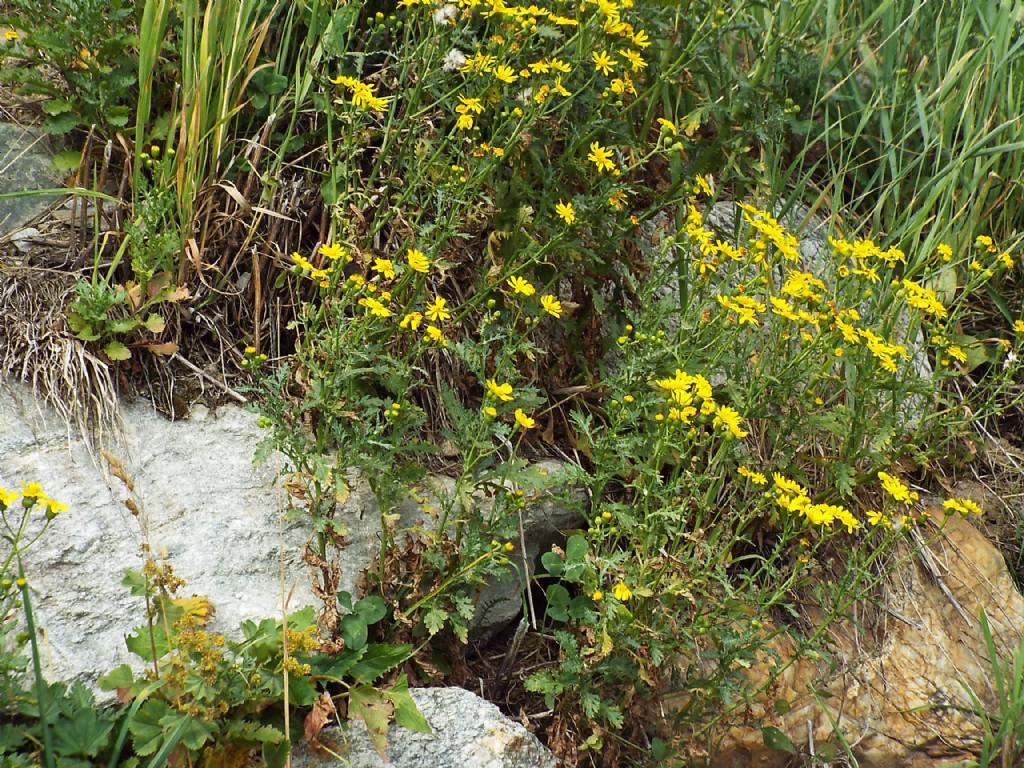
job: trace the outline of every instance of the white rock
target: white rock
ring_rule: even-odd
[[[433,730],[432,735],[413,732],[394,725],[389,729],[386,761],[374,750],[363,723],[355,720],[344,730],[328,729],[321,733],[321,741],[344,759],[340,761],[325,752],[312,752],[305,744],[297,747],[292,756],[292,768],[323,768],[327,766],[345,766],[349,768],[517,768],[556,768],[557,760],[524,726],[505,717],[496,706],[461,688],[411,689],[412,697]]]
[[[20,384],[0,392],[0,485],[10,487],[38,480],[49,495],[70,505],[24,558],[36,615],[44,640],[44,671],[50,679],[95,681],[100,674],[125,662],[139,662],[128,653],[123,637],[145,621],[143,603],[120,584],[126,570],[142,566],[141,545],[147,541],[155,553],[166,549],[176,573],[188,582],[182,593],[209,596],[217,612],[210,629],[232,635],[242,619],[281,615],[282,591],[294,590],[289,610],[316,603],[310,591],[307,570],[301,560],[309,527],[301,521],[283,521],[284,496],[274,488],[274,468],[252,466],[253,449],[261,436],[253,414],[228,406],[201,423],[169,422],[146,403],[123,405],[124,445],[112,449],[133,479],[143,513],[136,518],[122,503],[128,494],[122,483],[100,466],[81,441],[69,437],[65,426]]]

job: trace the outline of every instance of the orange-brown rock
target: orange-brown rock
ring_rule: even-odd
[[[978,617],[985,610],[998,654],[1011,655],[1024,634],[1024,599],[1013,583],[1000,553],[970,522],[957,515],[946,518],[941,509],[933,512],[906,549],[900,563],[888,579],[872,630],[850,620],[830,628],[829,635],[838,664],[830,673],[824,663],[804,658],[792,663],[754,704],[749,726],[730,730],[718,750],[714,765],[724,768],[789,766],[792,755],[765,746],[760,726],[772,726],[783,732],[803,752],[838,742],[833,733],[839,731],[863,768],[929,768],[972,756],[981,740],[981,728],[967,691],[968,687],[989,712],[994,706],[991,664]],[[779,635],[771,648],[784,663],[792,659],[796,644],[788,635]],[[751,671],[754,684],[766,682],[773,669],[766,653],[766,664]],[[780,699],[789,707],[782,715],[775,708]]]

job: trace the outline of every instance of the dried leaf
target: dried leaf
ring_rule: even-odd
[[[304,721],[304,731],[307,741],[315,748],[321,746],[318,737],[323,728],[327,725],[336,714],[336,708],[332,697],[329,692],[323,691],[317,699]]]

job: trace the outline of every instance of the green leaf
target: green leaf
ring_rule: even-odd
[[[425,615],[423,619],[424,625],[431,636],[437,634],[443,627],[448,617],[447,611],[438,607],[432,607]]]
[[[547,551],[541,557],[541,561],[547,573],[553,576],[559,576],[563,573],[564,562],[562,557],[557,553],[553,551]]]
[[[364,657],[351,669],[351,676],[358,682],[372,682],[387,672],[397,667],[409,658],[412,652],[412,646],[407,644],[398,645],[382,644],[370,644],[367,648]]]
[[[391,701],[394,707],[394,719],[397,724],[409,730],[428,734],[432,733],[431,727],[420,711],[409,693],[406,675],[402,673],[392,687],[384,692],[385,696]]]
[[[112,691],[121,688],[130,688],[134,681],[132,671],[128,664],[122,664],[105,675],[100,678],[98,682],[100,689],[107,691]]]
[[[567,589],[563,586],[559,584],[553,584],[548,587],[546,591],[547,601],[547,615],[553,619],[564,622],[569,620],[568,609],[570,599],[570,595]]]
[[[287,740],[283,740],[279,743],[275,744],[267,742],[263,742],[262,753],[262,757],[268,768],[284,768],[287,763],[287,759],[290,752],[290,742]]]
[[[346,648],[356,650],[363,648],[366,644],[368,636],[367,623],[360,615],[354,613],[342,617],[340,624],[340,633],[346,644]]]
[[[136,318],[130,317],[125,318],[119,318],[106,322],[106,330],[112,334],[121,334],[128,333],[136,329],[140,323]]]
[[[42,125],[44,131],[55,134],[61,134],[69,132],[80,124],[80,120],[78,116],[72,113],[67,113],[50,117],[45,120]]]
[[[379,596],[367,596],[358,601],[354,607],[354,612],[360,615],[364,621],[366,625],[372,625],[384,618],[387,613],[387,606],[383,598]]]
[[[566,555],[565,559],[567,563],[574,564],[582,563],[585,559],[587,551],[587,544],[586,540],[582,535],[576,534],[569,538],[566,545]]]
[[[52,99],[42,103],[40,108],[46,115],[54,116],[70,112],[74,106],[67,99]]]
[[[161,718],[160,723],[166,732],[173,732],[177,731],[180,735],[181,742],[191,750],[198,750],[203,747],[218,730],[219,726],[216,722],[212,722],[180,712],[173,711]]]
[[[107,344],[104,348],[104,352],[111,360],[118,361],[128,360],[131,356],[131,351],[122,343],[114,341]]]
[[[272,726],[249,721],[232,721],[225,730],[225,736],[234,741],[265,744],[278,744],[285,740],[285,733]]]
[[[78,150],[67,150],[56,153],[51,159],[51,163],[54,169],[62,173],[77,169],[79,167],[81,159],[81,152]]]
[[[763,742],[768,748],[783,751],[793,755],[797,754],[797,750],[791,740],[781,731],[774,727],[769,726],[761,728]]]
[[[168,705],[162,702],[150,699],[146,701],[129,723],[129,731],[132,736],[133,752],[144,757],[155,753],[164,737],[164,730],[159,721],[168,713]]]
[[[105,746],[110,732],[113,727],[113,722],[101,719],[94,708],[82,708],[73,713],[71,717],[58,720],[53,729],[55,749],[63,756],[95,757],[101,748]]]
[[[129,121],[131,114],[130,108],[126,105],[118,105],[108,109],[106,113],[106,118],[108,123],[116,127],[124,127]]]
[[[148,316],[144,323],[145,327],[152,333],[157,334],[162,332],[165,328],[166,323],[163,317],[154,313]]]
[[[369,737],[379,755],[386,759],[386,742],[388,727],[394,708],[393,704],[379,691],[367,685],[354,686],[349,691],[349,717],[363,720],[366,725]]]

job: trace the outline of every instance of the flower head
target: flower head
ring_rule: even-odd
[[[553,295],[547,294],[542,296],[540,301],[542,309],[548,314],[557,319],[561,318],[562,312],[562,306],[560,301]]]
[[[576,216],[572,202],[566,203],[559,201],[555,206],[555,213],[568,225],[572,225],[576,220]]]
[[[447,301],[442,297],[435,297],[433,301],[427,306],[424,315],[430,320],[436,322],[446,321],[451,317],[451,313],[447,306]]]
[[[526,415],[524,411],[520,408],[517,408],[514,413],[515,420],[517,424],[525,429],[530,429],[536,426],[536,420]]]
[[[535,287],[527,280],[520,276],[516,275],[508,279],[508,286],[512,289],[515,294],[519,294],[528,297],[534,295],[536,291]]]
[[[632,598],[633,594],[626,584],[620,581],[613,587],[613,591],[612,593],[615,599],[623,602]]]
[[[601,146],[600,142],[594,141],[590,146],[590,151],[587,157],[597,168],[599,172],[611,172],[615,170],[615,164],[612,159],[612,149]]]
[[[392,261],[388,259],[377,258],[372,267],[373,271],[383,275],[387,279],[394,279],[396,273]]]
[[[508,402],[513,400],[513,386],[508,382],[499,384],[494,378],[486,380],[486,386],[489,394],[495,398],[503,402]]]
[[[417,249],[413,248],[408,251],[407,260],[410,268],[417,272],[423,273],[427,273],[430,266],[430,262],[428,258],[424,253]]]
[[[347,253],[345,249],[342,245],[336,243],[334,244],[324,244],[320,246],[318,250],[319,254],[333,261],[340,259],[343,257],[347,257]],[[346,261],[351,260],[350,258],[346,258]]]
[[[592,53],[592,58],[595,66],[595,70],[606,76],[612,72],[617,64],[617,61],[606,51],[596,51]]]

